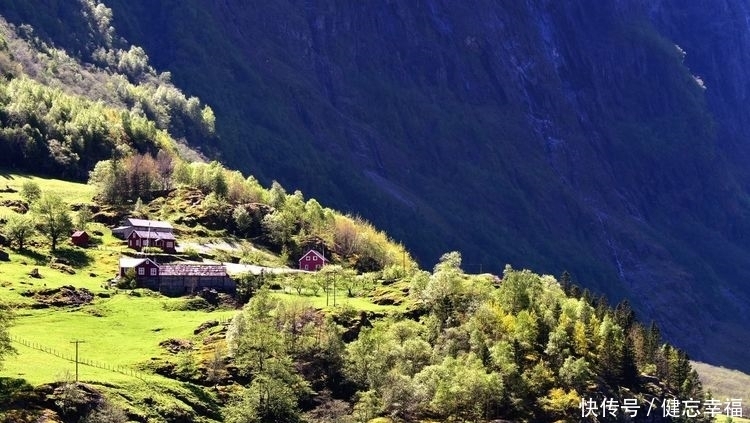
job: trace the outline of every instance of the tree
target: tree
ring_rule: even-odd
[[[347,259],[355,253],[361,240],[358,230],[353,220],[348,217],[341,216],[336,218],[334,224],[334,247],[337,253]]]
[[[43,234],[50,240],[52,252],[56,250],[57,244],[61,237],[66,236],[71,231],[73,224],[67,205],[58,194],[48,194],[43,195],[33,207],[32,212],[37,218],[39,231]]]
[[[243,205],[237,205],[232,212],[232,216],[237,229],[239,235],[243,235],[247,234],[253,223],[253,217],[247,210]]]
[[[437,416],[460,421],[478,421],[487,417],[494,404],[502,397],[504,389],[502,381],[497,373],[487,373],[479,359],[473,353],[456,358],[447,357],[439,364],[426,367],[414,377],[414,381],[428,397],[430,411]]]
[[[93,214],[88,206],[83,206],[78,212],[76,219],[76,227],[80,230],[86,230],[87,226],[90,224],[93,219]]]
[[[37,200],[41,197],[41,189],[39,185],[35,182],[31,180],[26,180],[22,185],[20,194],[23,199],[30,204],[34,203]]]
[[[106,160],[98,162],[89,174],[89,179],[88,184],[93,185],[96,189],[96,196],[102,201],[108,204],[120,204],[124,202],[126,196],[127,186],[124,169],[121,161],[116,158],[111,160]]]
[[[136,154],[126,158],[124,162],[125,174],[128,190],[128,198],[131,199],[142,197],[151,198],[151,193],[154,188],[159,186],[158,182],[160,178],[156,162],[149,154]]]
[[[263,423],[267,422],[290,423],[300,422],[297,404],[297,399],[293,390],[283,381],[271,376],[262,375],[252,380],[249,388],[240,396],[232,401],[226,409],[226,421],[230,423]]]
[[[9,354],[15,354],[15,350],[12,345],[9,329],[13,322],[14,316],[12,309],[8,305],[0,303],[0,367],[2,367],[2,359]]]
[[[284,204],[286,200],[287,195],[285,190],[282,185],[278,182],[274,180],[269,191],[269,204],[276,209],[280,209]]]
[[[172,186],[172,176],[175,166],[174,160],[171,155],[164,150],[160,149],[157,154],[156,159],[156,163],[157,171],[160,177],[161,189],[164,190],[170,189]]]
[[[16,242],[19,250],[24,250],[25,241],[34,233],[34,221],[31,216],[25,215],[13,214],[8,219],[4,229],[5,235],[12,241]]]

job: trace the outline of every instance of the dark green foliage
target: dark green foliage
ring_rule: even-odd
[[[2,8],[14,18],[18,12],[28,22],[44,22],[47,28],[35,28],[25,25],[15,28],[1,25],[11,41],[0,46],[0,55],[15,64],[7,65],[14,77],[0,81],[0,122],[4,125],[0,135],[0,164],[35,172],[84,180],[96,162],[134,151],[155,153],[161,148],[175,149],[174,139],[187,137],[198,143],[214,139],[215,118],[211,109],[194,97],[188,98],[172,84],[168,73],[158,74],[151,66],[147,55],[141,47],[123,45],[111,26],[112,10],[95,1],[84,1],[74,7],[61,7],[67,12],[74,12],[68,18],[74,21],[84,16],[91,21],[77,28],[89,34],[54,30],[61,21],[50,24],[43,13],[51,13],[59,17],[60,9],[32,11],[21,5],[6,5]],[[62,44],[74,49],[66,51],[50,46]],[[73,51],[80,56],[75,59],[69,56]],[[35,30],[41,31],[42,37],[36,36]],[[81,46],[82,39],[88,40]]]
[[[245,273],[236,277],[236,293],[237,301],[241,304],[245,304],[260,289],[265,286],[267,287],[274,278],[274,274],[266,274],[263,272],[257,275],[250,273]]]
[[[136,276],[136,272],[134,268],[130,268],[125,271],[125,274],[118,279],[116,284],[117,288],[124,289],[135,289],[137,286]]]
[[[2,359],[9,354],[13,354],[17,351],[13,348],[9,329],[13,322],[14,316],[12,308],[6,304],[0,303],[0,368],[2,365]]]

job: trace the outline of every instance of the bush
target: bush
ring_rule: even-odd
[[[193,260],[197,260],[201,258],[199,253],[195,248],[191,247],[187,247],[186,249],[185,247],[183,254],[189,259]]]
[[[131,269],[126,270],[125,274],[116,281],[116,287],[120,289],[135,289],[137,286],[136,277],[136,273],[134,268],[129,268]]]
[[[212,310],[214,307],[205,299],[201,297],[195,297],[180,301],[176,303],[169,304],[165,304],[164,308],[169,311],[191,311]]]

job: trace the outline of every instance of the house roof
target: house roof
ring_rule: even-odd
[[[200,276],[223,277],[227,277],[226,266],[219,264],[189,263],[181,263],[179,264],[165,264],[161,266],[159,272],[161,276]]]
[[[75,231],[71,236],[75,238],[75,237],[79,237],[83,235],[88,235],[85,231],[79,230],[80,231]]]
[[[150,262],[155,265],[157,265],[153,261],[147,258],[138,258],[124,257],[119,258],[119,264],[120,268],[132,268],[137,266],[145,262]]]
[[[167,222],[163,221],[147,220],[143,219],[127,218],[124,223],[131,226],[138,227],[150,227],[156,229],[165,229],[172,230],[173,228],[171,224]]]
[[[315,250],[311,249],[301,257],[298,261],[302,261],[305,257],[311,254],[311,253],[326,262],[328,261],[321,253]]]
[[[131,236],[134,232],[139,238],[146,239],[152,239],[156,240],[160,239],[167,240],[176,240],[175,236],[170,232],[165,232],[152,230],[152,231],[135,230],[131,232]]]

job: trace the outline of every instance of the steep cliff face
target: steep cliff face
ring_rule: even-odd
[[[646,317],[658,320],[667,334],[699,358],[725,364],[743,364],[743,353],[720,339],[747,334],[739,323],[748,314],[744,285],[750,270],[748,243],[741,235],[747,226],[746,178],[737,166],[747,150],[740,141],[748,131],[741,118],[745,78],[741,71],[745,58],[732,58],[732,45],[714,49],[724,33],[716,30],[714,40],[687,35],[695,22],[708,27],[721,19],[739,25],[730,1],[715,16],[703,14],[699,3],[681,11],[679,2],[641,5],[631,2],[600,1],[452,2],[436,0],[355,4],[326,1],[252,3],[226,0],[207,6],[177,6],[171,2],[112,2],[117,25],[131,41],[146,44],[154,60],[219,110],[228,163],[316,195],[373,219],[418,252],[427,264],[444,250],[463,249],[468,270],[497,270],[507,262],[555,273],[568,268],[586,285],[616,300],[628,296]],[[741,43],[749,32],[739,26],[732,31]],[[698,74],[699,60],[711,66]]]
[[[750,31],[744,1],[703,2],[573,1],[532,0],[495,2],[483,0],[352,3],[327,0],[259,2],[238,1],[106,0],[114,12],[114,25],[129,41],[144,46],[159,68],[171,71],[174,81],[215,108],[224,161],[269,182],[270,178],[368,218],[405,243],[428,264],[449,249],[463,250],[467,271],[500,271],[505,263],[557,274],[567,268],[585,285],[616,300],[629,297],[644,318],[656,318],[668,336],[701,360],[747,368],[746,352],[722,340],[750,335],[742,325],[749,313],[750,240],[744,236],[748,228],[748,172],[744,170],[750,121],[746,115]]]

